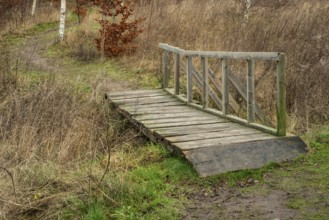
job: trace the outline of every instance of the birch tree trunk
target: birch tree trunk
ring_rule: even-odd
[[[33,0],[32,8],[31,13],[32,16],[36,15],[35,14],[36,7],[37,1],[38,0]]]
[[[246,10],[245,8],[244,17],[244,24],[247,24],[249,20],[250,10],[252,4],[252,0],[245,0]]]
[[[59,35],[59,39],[61,42],[64,38],[65,25],[66,11],[66,0],[61,0],[60,18]]]

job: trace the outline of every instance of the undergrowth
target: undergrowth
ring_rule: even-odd
[[[0,193],[0,218],[31,219],[51,219],[55,218],[66,219],[78,218],[85,219],[123,219],[152,218],[156,216],[167,219],[178,218],[182,203],[180,193],[176,192],[177,186],[197,177],[188,164],[177,158],[171,158],[168,152],[159,146],[147,143],[144,137],[134,131],[130,125],[122,121],[119,117],[102,98],[94,95],[98,87],[90,86],[88,91],[82,90],[72,80],[66,81],[71,77],[58,74],[28,70],[13,61],[9,46],[5,43],[1,45],[0,86],[0,182],[1,186]],[[85,85],[96,83],[91,80],[85,80]],[[177,198],[171,195],[177,194]]]

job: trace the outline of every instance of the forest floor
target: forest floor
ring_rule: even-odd
[[[179,199],[183,204],[179,208],[177,218],[182,219],[326,219],[329,215],[329,144],[328,140],[329,132],[326,128],[310,138],[310,152],[306,155],[293,162],[280,165],[274,164],[263,169],[233,172],[214,177],[192,181],[180,181],[176,187],[167,197]],[[127,90],[145,86],[149,83],[135,83],[134,74],[127,73],[122,67],[118,67],[113,64],[110,71],[105,73],[100,66],[109,65],[100,63],[95,64],[76,62],[73,58],[61,53],[55,43],[54,32],[42,32],[26,37],[17,49],[28,70],[36,73],[43,72],[65,76],[75,84],[83,82],[82,90],[94,87],[98,88],[97,92],[100,97],[106,91]]]

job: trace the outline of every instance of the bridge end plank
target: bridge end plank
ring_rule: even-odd
[[[205,177],[226,172],[247,169],[253,169],[260,168],[266,165],[270,162],[280,163],[293,160],[300,155],[307,153],[307,146],[298,136],[291,136],[289,137],[283,137],[266,140],[260,140],[244,143],[228,144],[224,146],[213,146],[205,148],[201,148],[187,151],[183,151],[183,153],[193,166],[194,168],[201,177]]]

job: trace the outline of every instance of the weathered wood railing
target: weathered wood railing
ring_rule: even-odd
[[[234,121],[280,136],[286,136],[286,98],[285,65],[285,56],[283,53],[269,52],[225,52],[203,51],[193,51],[185,50],[165,44],[160,43],[159,46],[163,51],[163,88],[184,101],[189,105],[193,106],[213,114],[216,114]],[[255,62],[260,60],[265,61],[276,61],[277,95],[276,99],[277,117],[277,124],[276,129],[270,127],[271,123],[269,119],[261,111],[255,100]],[[246,120],[230,114],[230,107],[235,111],[237,104],[229,93],[229,82],[231,82],[236,89],[247,102],[247,118]],[[242,84],[232,72],[228,65],[228,60],[247,60],[247,88]],[[212,70],[208,66],[208,58],[217,58],[221,60],[222,68],[222,83],[216,76]],[[174,53],[174,91],[168,89],[170,68],[169,65],[169,54]],[[185,71],[187,75],[186,95],[186,99],[180,96],[180,80],[181,70]],[[193,79],[201,91],[201,105],[193,103]],[[201,76],[193,66],[193,57],[200,57],[201,61]],[[219,111],[209,108],[209,96],[221,111]],[[222,95],[221,100],[214,90],[209,85],[209,79],[221,93]],[[256,117],[265,124],[264,126],[256,122]],[[187,61],[186,65],[181,61],[184,56]]]

